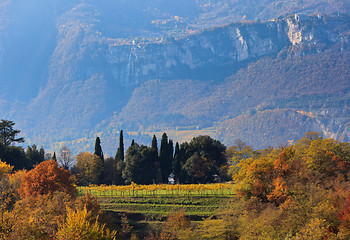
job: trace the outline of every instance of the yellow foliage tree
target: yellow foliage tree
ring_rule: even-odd
[[[0,179],[5,178],[3,177],[7,176],[12,173],[13,168],[14,167],[1,161],[1,158],[0,160]]]
[[[70,208],[67,208],[67,216],[64,223],[59,223],[57,235],[56,236],[58,240],[104,240],[115,239],[116,231],[110,232],[108,229],[106,230],[104,225],[101,225],[96,221],[93,225],[90,220],[91,214],[86,208],[74,210]]]
[[[190,221],[185,215],[185,211],[180,211],[182,212],[174,213],[169,215],[165,224],[164,224],[162,232],[160,234],[160,239],[165,240],[173,240],[177,239],[182,240],[188,239],[190,240],[195,239],[195,235]]]

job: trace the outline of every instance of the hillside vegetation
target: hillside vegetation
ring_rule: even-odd
[[[156,184],[140,185],[133,182],[129,185],[106,185],[79,187],[77,190],[75,184],[83,176],[72,170],[76,177],[71,177],[71,171],[58,167],[56,160],[42,161],[30,170],[20,170],[12,173],[14,167],[0,160],[0,180],[1,184],[0,207],[0,239],[66,239],[73,235],[78,239],[106,239],[152,239],[156,240],[195,239],[280,239],[334,239],[345,240],[350,238],[350,184],[349,180],[350,168],[350,144],[329,138],[322,138],[319,133],[309,132],[304,137],[288,146],[255,150],[240,141],[225,151],[225,156],[228,161],[223,167],[224,173],[231,178],[231,182],[216,184]],[[181,149],[187,148],[187,154],[195,146],[207,153],[202,155],[203,159],[209,158],[214,149],[209,145],[194,139],[192,143],[181,145]],[[129,153],[138,146],[135,142],[127,151],[125,158],[126,165],[136,157]],[[197,179],[203,169],[195,167],[191,172]],[[146,171],[135,174],[143,177],[149,173],[144,164],[138,163]],[[96,164],[85,159],[85,167],[96,167]],[[108,171],[107,160],[101,163]],[[12,146],[5,146],[1,143],[2,148],[19,148]],[[174,154],[174,167],[176,162],[177,154]],[[162,159],[163,149],[158,156]],[[193,161],[193,155],[188,160]],[[147,156],[144,151],[142,155]]]
[[[223,125],[247,112],[283,109],[324,113],[325,119],[317,119],[313,129],[346,141],[346,104],[347,84],[342,84],[348,77],[348,47],[349,5],[348,1],[244,1],[240,0],[160,1],[113,1],[109,0],[95,1],[50,1],[38,0],[23,2],[9,0],[1,2],[0,23],[0,116],[14,119],[22,129],[29,144],[35,143],[56,150],[63,145],[68,145],[76,151],[90,150],[96,136],[100,136],[106,147],[105,151],[110,153],[114,150],[116,133],[121,129],[125,130],[129,142],[134,138],[146,143],[149,134],[167,130],[177,133],[172,138],[183,139],[177,129],[184,129],[206,133],[232,127]],[[259,147],[290,140],[279,136],[261,146],[251,137],[245,140]],[[227,143],[232,139],[227,133],[211,135]],[[336,113],[344,110],[343,118],[339,120]],[[335,128],[328,127],[330,120],[337,123]],[[233,137],[253,136],[243,132]],[[322,101],[326,101],[325,107],[319,107]],[[340,89],[342,94],[332,94]],[[333,84],[326,85],[327,79]],[[145,108],[153,111],[145,113]]]

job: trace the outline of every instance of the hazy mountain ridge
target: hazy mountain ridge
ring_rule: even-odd
[[[255,73],[245,76],[242,72],[258,71],[258,66],[248,64],[263,58],[267,65],[277,56],[276,61],[313,54],[321,53],[337,44],[346,50],[348,44],[349,18],[338,13],[348,13],[349,7],[347,2],[329,1],[309,1],[305,3],[278,2],[266,0],[249,4],[245,1],[230,0],[224,1],[180,1],[168,6],[166,2],[154,0],[146,2],[130,1],[75,1],[48,1],[39,0],[22,2],[13,0],[0,2],[5,8],[0,13],[0,58],[5,65],[0,63],[0,77],[2,85],[0,92],[0,112],[2,116],[16,121],[29,143],[44,144],[46,148],[57,146],[57,142],[79,141],[76,151],[87,150],[96,135],[103,135],[107,153],[113,150],[116,131],[123,127],[128,131],[139,132],[139,138],[144,139],[141,134],[146,130],[157,130],[180,127],[221,127],[221,121],[237,117],[250,109],[267,110],[256,106],[276,107],[283,99],[286,103],[283,107],[296,108],[284,95],[282,99],[268,96],[272,91],[262,96],[254,96],[252,103],[250,93],[254,93],[253,84],[258,89],[267,84],[272,89],[275,82],[264,79],[259,82],[253,80]],[[272,21],[232,23],[243,18],[265,20],[294,12],[317,13],[337,13],[331,17],[322,14],[309,17],[303,14],[277,19]],[[344,94],[348,93],[347,72],[339,72],[339,78],[345,80]],[[33,15],[38,15],[34,29],[25,24]],[[16,19],[16,10],[29,8],[26,14]],[[227,139],[233,136],[222,134],[217,136]],[[158,109],[151,107],[164,102]],[[246,76],[251,83],[243,83]],[[240,90],[248,86],[249,92]],[[232,98],[237,92],[240,97]],[[146,111],[153,109],[150,115]],[[292,69],[288,74],[294,74]],[[292,89],[298,91],[299,87]]]

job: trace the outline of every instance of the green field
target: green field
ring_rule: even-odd
[[[235,196],[233,188],[229,188],[233,185],[223,184],[210,184],[206,185],[152,185],[118,186],[111,187],[105,186],[101,186],[79,187],[79,194],[83,194],[87,192],[97,197],[99,201],[102,210],[112,215],[117,219],[124,215],[128,218],[130,224],[136,229],[142,230],[149,227],[156,228],[164,221],[169,214],[176,212],[184,211],[186,216],[193,222],[197,222],[201,221],[205,218],[218,216],[225,208],[226,204],[231,198]],[[116,221],[117,224],[121,223]]]

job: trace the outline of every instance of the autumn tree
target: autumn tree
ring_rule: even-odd
[[[12,173],[13,167],[5,163],[0,160],[0,212],[1,214],[6,210],[10,208],[13,204],[15,199],[15,192],[13,188],[12,189],[11,184],[8,177]]]
[[[92,223],[99,219],[101,212],[97,198],[87,194],[81,197],[75,198],[76,197],[63,192],[54,192],[53,194],[45,195],[40,195],[33,197],[27,197],[16,202],[12,210],[3,214],[6,225],[0,223],[0,238],[5,240],[9,239],[35,239],[48,240],[57,239],[58,223],[63,225],[66,223],[67,209],[70,209],[77,212],[80,212],[85,209],[89,212],[89,219]],[[83,239],[79,237],[76,239]]]
[[[186,239],[195,239],[195,234],[192,227],[191,222],[185,215],[185,211],[180,211],[180,212],[169,214],[165,223],[164,224],[161,232],[159,238],[163,240],[167,240]]]
[[[96,155],[92,154],[88,152],[81,152],[83,153],[79,153],[76,157],[76,164],[72,169],[72,173],[76,176],[77,182],[80,185],[99,184],[103,171],[104,166],[102,161],[100,157]]]
[[[102,225],[97,222],[97,220],[93,223],[91,223],[91,213],[86,208],[82,209],[78,209],[74,210],[68,207],[67,210],[67,215],[65,220],[63,223],[59,223],[57,235],[58,240],[62,239],[63,240],[69,239],[98,240],[102,240],[102,239],[106,240],[111,239],[111,240],[115,239],[116,231],[111,232]]]
[[[0,161],[0,179],[2,179],[12,173],[13,169],[13,166],[12,166],[1,161],[1,158]]]
[[[19,191],[21,198],[32,196],[43,195],[52,193],[56,191],[60,191],[65,192],[72,195],[76,193],[76,190],[74,186],[72,181],[71,174],[67,169],[59,168],[57,162],[52,160],[42,162],[36,166],[33,170],[29,171],[23,176],[21,188],[20,187]]]

